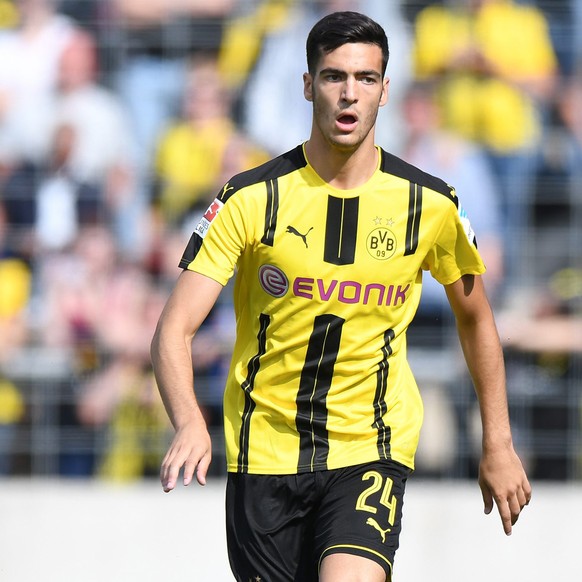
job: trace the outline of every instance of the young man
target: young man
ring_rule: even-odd
[[[225,429],[228,467],[227,500],[227,534],[230,563],[237,581],[389,581],[399,535],[405,481],[413,468],[422,416],[422,401],[406,360],[406,330],[418,306],[423,269],[443,284],[458,322],[460,340],[479,398],[483,424],[483,452],[480,481],[487,513],[496,502],[507,535],[531,496],[530,485],[512,445],[505,394],[503,360],[496,329],[480,276],[484,269],[468,223],[452,187],[374,146],[374,129],[378,108],[388,101],[388,80],[384,76],[389,53],[385,32],[373,20],[351,11],[326,16],[314,26],[307,40],[308,73],[304,74],[304,94],[313,104],[313,126],[308,142],[260,167],[234,177],[224,187],[195,230],[182,259],[183,271],[162,315],[151,348],[159,388],[176,432],[160,472],[165,491],[174,489],[182,466],[186,486],[194,476],[204,485],[211,456],[210,438],[194,395],[190,342],[236,267],[234,298],[237,321],[237,338],[225,394]]]

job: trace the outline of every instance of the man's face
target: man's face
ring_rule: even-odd
[[[377,45],[360,43],[348,43],[327,54],[321,56],[313,76],[308,73],[304,73],[304,94],[306,99],[313,102],[314,131],[319,131],[329,144],[341,150],[350,151],[355,149],[369,136],[373,141],[373,129],[379,108],[387,102],[388,79],[382,79],[382,51]]]

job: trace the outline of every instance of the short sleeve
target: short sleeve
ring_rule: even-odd
[[[433,277],[443,285],[447,285],[453,283],[465,275],[469,274],[478,275],[485,272],[485,267],[478,251],[476,237],[466,213],[459,202],[458,208],[453,204],[449,205],[444,217],[442,226],[432,247],[425,258],[422,268],[430,271]]]
[[[242,196],[234,196],[223,204],[219,199],[215,199],[198,223],[183,254],[180,264],[181,268],[197,272],[213,279],[224,286],[232,276],[239,258],[247,243],[247,226],[244,219],[247,214],[241,204]]]

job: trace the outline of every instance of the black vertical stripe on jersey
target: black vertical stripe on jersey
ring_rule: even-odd
[[[264,233],[261,242],[269,246],[273,246],[274,242],[274,238],[277,222],[277,217],[279,201],[278,180],[276,179],[266,181],[267,195],[267,199],[265,215],[265,222]]]
[[[260,357],[265,354],[266,348],[266,334],[270,321],[270,317],[265,314],[260,314],[259,319],[259,331],[257,335],[258,347],[257,353],[250,360],[247,367],[247,377],[240,387],[244,390],[245,401],[239,438],[239,450],[237,471],[245,473],[248,472],[248,456],[250,437],[250,431],[251,417],[256,405],[252,398],[251,394],[254,387],[254,382],[257,374],[260,368]]]
[[[296,400],[297,409],[296,424],[300,440],[298,472],[308,471],[318,469],[326,469],[329,450],[329,445],[327,429],[327,395],[330,389],[339,348],[342,329],[345,320],[334,315],[327,314],[315,317],[313,330],[309,340],[305,362],[301,375],[299,388]]]
[[[346,199],[328,196],[324,257],[325,262],[337,265],[346,265],[354,263],[355,255],[357,232],[359,201],[358,197]]]
[[[390,447],[391,431],[390,427],[385,425],[383,417],[387,411],[386,396],[389,372],[389,358],[393,352],[391,343],[395,336],[394,330],[388,329],[384,334],[384,344],[382,348],[382,358],[378,364],[376,390],[374,400],[374,421],[372,426],[378,431],[377,443],[378,453],[381,459],[390,459]]]
[[[417,249],[422,209],[422,186],[411,182],[409,189],[409,204],[407,225],[405,245],[404,255],[407,256],[415,253]]]

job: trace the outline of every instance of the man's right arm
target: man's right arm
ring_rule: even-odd
[[[195,272],[183,271],[162,312],[151,345],[151,358],[159,390],[167,412],[176,432],[172,442],[162,462],[160,476],[165,492],[175,488],[180,469],[184,466],[183,485],[190,484],[195,472],[199,483],[204,485],[211,458],[211,440],[205,422],[195,396],[191,349],[192,339],[214,305],[223,287],[220,283]]]

